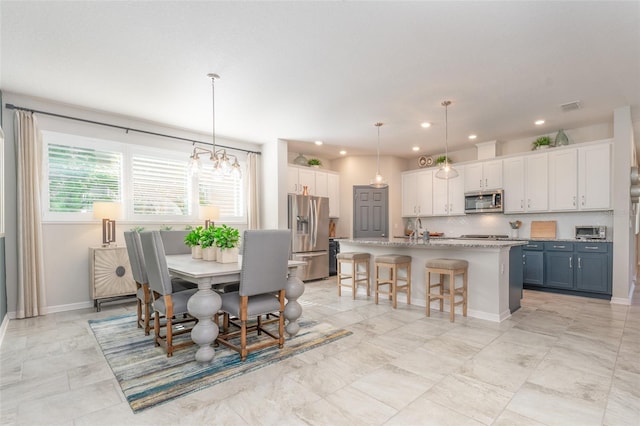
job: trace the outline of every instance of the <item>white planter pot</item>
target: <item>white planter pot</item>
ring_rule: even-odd
[[[215,261],[217,256],[216,251],[216,247],[205,247],[207,248],[202,248],[202,259],[206,261]]]
[[[217,262],[222,263],[238,263],[238,247],[235,248],[224,248],[226,249],[217,248]]]
[[[198,246],[192,246],[192,258],[195,259],[201,259],[202,257],[202,250],[201,246],[197,245]]]

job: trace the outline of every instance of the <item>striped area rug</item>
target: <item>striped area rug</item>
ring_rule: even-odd
[[[335,328],[329,324],[310,321],[300,321],[300,331],[295,337],[286,340],[284,348],[280,349],[276,346],[250,353],[245,361],[241,363],[239,354],[221,345],[216,347],[214,360],[209,363],[197,363],[194,358],[197,347],[194,345],[175,351],[172,357],[168,358],[164,350],[154,345],[152,336],[145,336],[143,331],[136,326],[136,316],[128,314],[99,320],[90,320],[89,324],[103,353],[120,385],[123,392],[133,411],[137,412],[233,378],[352,334],[348,331]]]

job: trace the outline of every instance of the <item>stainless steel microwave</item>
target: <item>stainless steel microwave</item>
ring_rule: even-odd
[[[575,239],[606,239],[606,226],[575,226]]]
[[[473,192],[465,193],[465,213],[500,213],[504,211],[503,206],[503,190],[491,190],[493,191]]]

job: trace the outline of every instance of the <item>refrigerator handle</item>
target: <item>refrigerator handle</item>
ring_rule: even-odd
[[[315,250],[317,235],[317,219],[316,202],[314,199],[310,199],[310,214],[312,222],[310,225],[311,239],[311,243],[313,249],[314,247]]]

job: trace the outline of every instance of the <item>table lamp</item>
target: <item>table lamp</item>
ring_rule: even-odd
[[[205,220],[205,229],[209,228],[210,225],[214,226],[214,221],[219,219],[219,207],[211,205],[200,205],[199,212],[199,218]]]
[[[93,202],[93,218],[102,219],[102,235],[103,239],[102,244],[103,247],[108,247],[111,243],[116,241],[116,224],[115,219],[120,217],[121,209],[121,203],[117,202]]]

